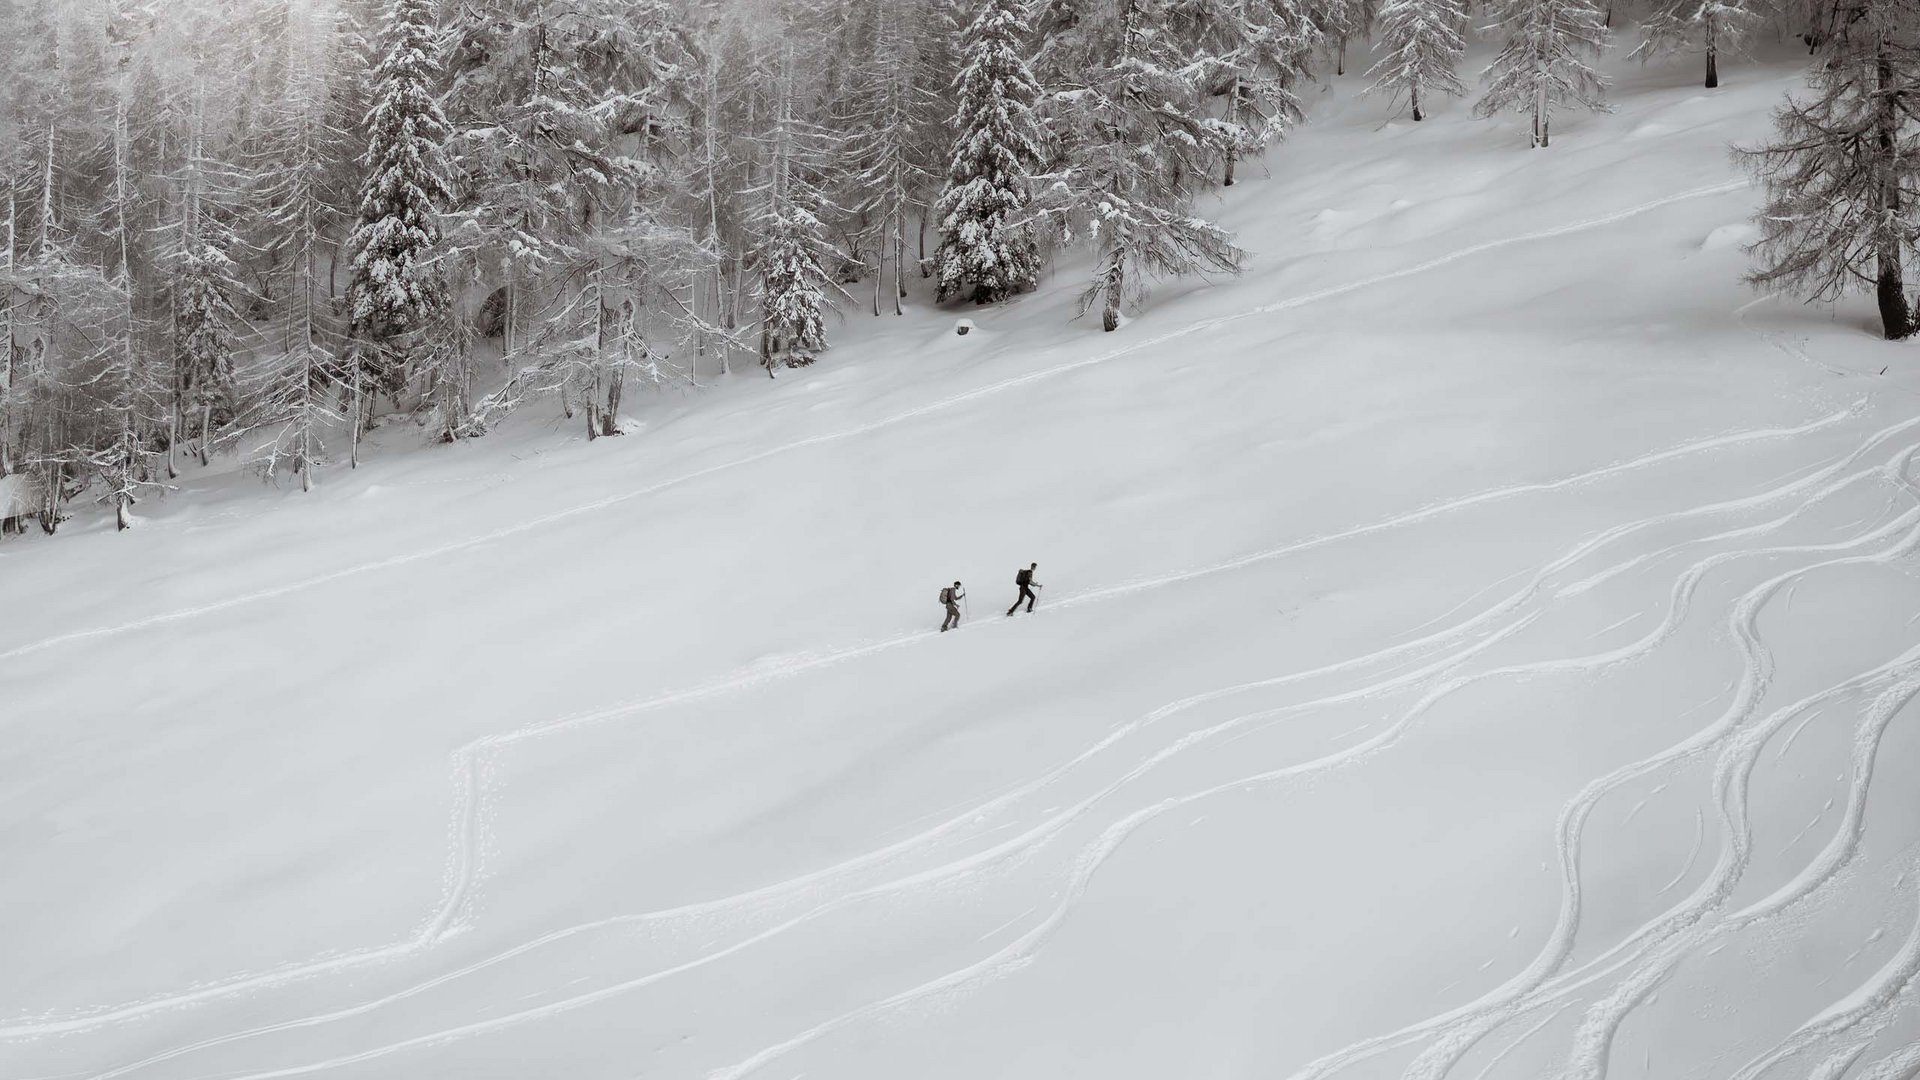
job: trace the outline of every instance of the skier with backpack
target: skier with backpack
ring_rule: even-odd
[[[949,587],[943,588],[939,594],[939,600],[946,608],[946,617],[940,629],[942,633],[959,625],[961,616],[958,604],[965,596],[960,580],[955,582]]]
[[[1022,600],[1026,600],[1028,613],[1032,613],[1036,595],[1033,590],[1043,587],[1033,580],[1034,573],[1037,569],[1037,561],[1028,568],[1019,570],[1016,575],[1015,582],[1020,591],[1014,603],[1006,613],[1009,617],[1016,613]]]

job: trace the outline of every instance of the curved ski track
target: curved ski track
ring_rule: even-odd
[[[1391,1047],[1427,1041],[1408,1076],[1442,1077],[1482,1038],[1518,1017],[1548,1014],[1499,1052],[1509,1054],[1573,1004],[1575,993],[1625,970],[1623,981],[1584,1013],[1566,1075],[1598,1078],[1618,1024],[1684,958],[1708,939],[1771,919],[1809,896],[1840,872],[1855,850],[1879,735],[1920,687],[1920,648],[1755,721],[1773,664],[1756,624],[1766,602],[1807,574],[1839,565],[1890,563],[1920,545],[1920,506],[1841,542],[1720,551],[1694,560],[1675,580],[1661,624],[1629,644],[1590,654],[1463,672],[1472,659],[1525,630],[1553,600],[1580,596],[1605,582],[1693,547],[1766,537],[1849,485],[1885,480],[1913,496],[1906,472],[1917,447],[1904,445],[1882,464],[1853,472],[1858,463],[1920,426],[1914,419],[1875,432],[1844,458],[1757,494],[1617,525],[1588,537],[1532,573],[1521,587],[1477,613],[1410,640],[1336,663],[1192,695],[1123,724],[1069,760],[1026,783],[900,840],[834,865],[730,897],[566,927],[375,1000],[177,1047],[94,1076],[106,1080],[217,1046],[362,1015],[568,938],[625,923],[673,920],[758,908],[770,901],[805,901],[768,926],[682,963],[565,999],[333,1058],[232,1078],[246,1080],[303,1075],[498,1029],[591,1004],[717,961],[851,905],[977,875],[1058,841],[1095,807],[1168,760],[1252,724],[1333,704],[1428,687],[1389,727],[1319,758],[1272,767],[1140,808],[1108,826],[1078,854],[1055,908],[1015,940],[963,968],[834,1017],[712,1074],[713,1080],[734,1080],[847,1025],[1019,969],[1069,915],[1105,860],[1133,833],[1169,810],[1232,791],[1347,767],[1392,748],[1436,703],[1477,682],[1552,672],[1591,672],[1646,656],[1680,627],[1706,574],[1730,562],[1763,556],[1835,555],[1771,577],[1739,596],[1726,624],[1747,663],[1732,702],[1711,725],[1679,744],[1592,783],[1563,811],[1559,828],[1562,904],[1556,928],[1529,968],[1472,1004],[1318,1060],[1296,1075],[1299,1080],[1323,1077]],[[1674,908],[1588,961],[1568,970],[1580,917],[1579,849],[1587,816],[1604,795],[1669,765],[1716,752],[1714,812],[1727,841],[1706,881]],[[82,1031],[355,967],[392,962],[428,949],[460,926],[476,880],[487,761],[519,741],[736,691],[925,640],[915,633],[738,672],[709,683],[479,739],[454,753],[455,810],[447,889],[423,927],[408,939],[106,1009],[0,1026],[0,1039],[30,1039]],[[1844,826],[1794,881],[1760,902],[1713,922],[1745,868],[1745,782],[1760,751],[1782,726],[1835,700],[1869,692],[1877,694],[1859,730]],[[0,654],[0,660],[91,637],[128,632],[303,589],[355,574],[454,552],[801,447],[849,437],[1162,343],[1171,338],[1435,268],[1482,251],[1601,225],[1670,203],[1744,187],[1736,183],[1701,188],[1570,226],[1475,246],[1402,270],[1187,327],[1096,356],[1017,377],[864,425],[811,438],[467,540],[147,619],[44,639]],[[1303,701],[1241,713],[1174,738],[1078,801],[1013,837],[927,869],[863,885],[857,877],[966,834],[970,824],[1016,805],[1162,722],[1218,700],[1374,667],[1390,660],[1411,664],[1396,674]],[[1865,403],[1794,427],[1725,434],[1548,482],[1480,492],[1386,520],[1159,577],[1117,583],[1053,605],[1065,609],[1239,568],[1507,498],[1560,489],[1743,443],[1788,438],[1843,423]],[[1773,1063],[1844,1037],[1858,1040],[1844,1064],[1855,1062],[1912,987],[1920,957],[1920,925],[1899,956],[1852,999],[1808,1023],[1740,1074],[1755,1079]],[[1673,522],[1731,514],[1790,500],[1798,504],[1769,521],[1691,538],[1617,561],[1572,582],[1555,580],[1624,537]],[[1912,1054],[1898,1051],[1871,1066],[1875,1078],[1899,1076]],[[807,893],[831,885],[852,886],[822,903],[805,900]]]

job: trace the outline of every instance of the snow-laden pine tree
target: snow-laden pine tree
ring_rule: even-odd
[[[1775,136],[1770,143],[1738,151],[1765,187],[1766,201],[1755,218],[1762,235],[1753,248],[1758,261],[1749,281],[1815,299],[1832,299],[1871,281],[1886,339],[1904,339],[1917,330],[1904,283],[1904,260],[1920,234],[1916,189],[1920,187],[1920,143],[1908,102],[1920,87],[1919,25],[1904,0],[1839,0],[1829,34],[1821,42],[1805,94],[1789,97],[1774,113]]]
[[[1495,0],[1493,28],[1506,36],[1503,46],[1485,72],[1488,87],[1475,108],[1476,115],[1489,117],[1505,111],[1530,114],[1532,147],[1549,147],[1552,113],[1560,105],[1575,105],[1595,111],[1608,111],[1604,96],[1608,81],[1587,62],[1606,48],[1607,34],[1600,9],[1590,0]]]
[[[192,437],[202,466],[207,464],[215,432],[235,415],[233,351],[241,320],[233,305],[240,272],[233,255],[239,243],[231,226],[231,208],[245,188],[245,176],[216,158],[209,148],[208,98],[200,87],[192,94],[178,204],[178,221],[170,231],[172,242],[165,257],[171,297],[174,365],[175,423],[169,446]]]
[[[1719,85],[1718,62],[1720,54],[1738,49],[1752,29],[1757,16],[1751,9],[1751,0],[1660,0],[1642,23],[1643,41],[1632,54],[1648,59],[1665,52],[1699,51],[1705,58],[1704,88],[1715,88]]]
[[[1422,98],[1440,94],[1459,96],[1466,91],[1456,71],[1465,49],[1464,29],[1466,16],[1460,0],[1385,0],[1379,15],[1381,58],[1367,74],[1375,80],[1368,93],[1386,93],[1396,102],[1404,100],[1414,121],[1423,120]]]
[[[962,39],[962,66],[955,91],[958,101],[951,119],[953,139],[947,164],[947,178],[935,208],[940,241],[932,259],[940,299],[968,291],[973,303],[986,304],[1034,288],[1041,265],[1038,245],[1026,217],[1034,177],[1043,163],[1042,134],[1034,110],[1041,91],[1021,52],[1030,36],[1025,5],[1018,0],[984,0]]]
[[[391,0],[387,8],[371,90],[372,104],[363,125],[368,141],[359,193],[358,220],[349,238],[351,270],[346,296],[357,352],[349,377],[353,395],[355,451],[368,397],[365,381],[372,374],[391,388],[402,366],[388,357],[405,350],[411,337],[436,323],[446,306],[446,285],[436,261],[441,241],[441,217],[453,197],[446,153],[451,131],[437,99],[438,64],[432,0]]]
[[[801,118],[798,107],[799,91],[794,44],[789,40],[781,43],[771,96],[772,116],[762,140],[761,183],[751,194],[756,203],[747,223],[758,273],[757,288],[761,329],[761,361],[770,375],[780,365],[795,367],[810,364],[827,344],[825,317],[841,290],[828,269],[845,258],[829,241],[822,212],[828,203],[815,178],[826,155],[824,138],[819,129]]]
[[[1244,257],[1225,230],[1193,213],[1193,196],[1234,138],[1204,113],[1196,80],[1197,57],[1180,53],[1166,0],[1084,0],[1068,22],[1055,21],[1038,66],[1061,75],[1047,86],[1043,113],[1062,152],[1054,171],[1042,178],[1045,215],[1061,225],[1066,237],[1083,230],[1096,249],[1095,270],[1082,299],[1082,312],[1100,307],[1104,331],[1117,330],[1125,304],[1145,298],[1148,277],[1238,270]]]

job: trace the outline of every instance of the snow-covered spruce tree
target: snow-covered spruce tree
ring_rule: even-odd
[[[175,416],[169,451],[189,431],[197,431],[197,455],[205,466],[216,429],[234,416],[233,346],[241,320],[233,305],[239,271],[230,253],[237,242],[219,203],[232,201],[240,185],[235,175],[207,153],[206,100],[196,93],[187,135],[186,162],[181,179],[177,222],[167,261],[172,313]]]
[[[1643,40],[1632,54],[1647,60],[1661,53],[1698,50],[1705,58],[1704,88],[1715,88],[1719,86],[1718,59],[1722,53],[1738,49],[1751,30],[1756,19],[1749,0],[1660,0],[1642,24]]]
[[[777,366],[799,367],[810,364],[827,344],[825,317],[836,295],[844,295],[828,268],[845,257],[828,241],[821,211],[828,203],[814,178],[824,157],[822,132],[798,117],[796,60],[790,40],[782,44],[772,94],[773,115],[762,141],[762,182],[752,194],[756,203],[748,222],[758,276],[757,285],[761,333],[761,362],[771,376]]]
[[[1384,54],[1367,75],[1375,81],[1368,91],[1388,94],[1396,101],[1404,99],[1414,122],[1423,120],[1422,93],[1430,99],[1436,93],[1458,96],[1466,91],[1455,71],[1465,50],[1463,31],[1466,17],[1460,0],[1387,0],[1380,12],[1381,41],[1379,48]]]
[[[1474,113],[1485,118],[1504,112],[1530,113],[1532,147],[1542,148],[1549,146],[1552,112],[1557,105],[1574,104],[1595,111],[1608,111],[1604,98],[1607,80],[1586,62],[1606,48],[1607,36],[1600,10],[1589,0],[1497,0],[1492,28],[1506,34],[1504,45],[1485,72],[1489,84]]]
[[[1798,99],[1791,95],[1774,113],[1775,136],[1770,143],[1736,151],[1765,186],[1766,200],[1755,218],[1762,235],[1753,248],[1759,262],[1748,280],[1763,288],[1777,288],[1815,299],[1834,299],[1858,284],[1872,282],[1886,339],[1905,339],[1917,330],[1904,283],[1903,260],[1919,236],[1920,138],[1915,134],[1911,101],[1920,87],[1920,63],[1915,48],[1919,27],[1904,0],[1842,0],[1809,74],[1809,92]]]
[[[963,64],[956,89],[958,100],[951,122],[954,134],[947,167],[947,182],[935,206],[940,241],[932,258],[941,300],[970,289],[972,302],[983,305],[1035,287],[1041,264],[1039,249],[1025,214],[1043,157],[1042,135],[1034,110],[1041,91],[1021,52],[1031,34],[1021,0],[985,0],[962,38]]]
[[[1204,114],[1194,79],[1195,58],[1178,54],[1165,0],[1099,0],[1087,3],[1070,29],[1043,46],[1042,65],[1051,71],[1070,71],[1075,58],[1084,64],[1078,81],[1048,85],[1043,110],[1063,155],[1055,170],[1043,178],[1039,213],[1060,224],[1067,239],[1082,228],[1096,247],[1096,267],[1082,301],[1082,312],[1100,306],[1104,331],[1118,329],[1124,304],[1145,298],[1147,277],[1239,269],[1244,256],[1224,230],[1192,213],[1191,198],[1232,137]]]
[[[453,199],[446,150],[451,131],[435,95],[438,75],[431,0],[392,0],[387,9],[372,89],[373,103],[363,125],[368,137],[356,224],[349,238],[351,269],[347,298],[356,354],[349,377],[354,408],[354,464],[368,396],[364,381],[372,374],[392,388],[403,366],[389,357],[404,351],[412,336],[435,322],[447,302],[444,283],[435,262],[441,238],[440,216]]]

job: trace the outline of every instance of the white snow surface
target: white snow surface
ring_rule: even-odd
[[[540,412],[468,446],[428,447],[408,424],[383,429],[363,469],[330,468],[309,496],[220,471],[196,472],[123,536],[92,509],[61,536],[0,542],[0,1077],[176,1078],[1174,1078],[1907,1077],[1917,1061],[1920,948],[1919,380],[1912,347],[1876,341],[1870,308],[1757,298],[1739,283],[1754,193],[1724,148],[1757,137],[1799,62],[1790,57],[1701,92],[1691,63],[1619,68],[1615,115],[1561,118],[1548,152],[1448,101],[1429,122],[1383,125],[1386,106],[1337,79],[1307,126],[1212,208],[1256,257],[1240,279],[1170,284],[1119,334],[1071,318],[1082,262],[955,336],[955,309],[848,318],[818,366],[636,405],[632,435],[593,443]],[[976,601],[959,633],[938,635],[937,590],[958,576]],[[1039,561],[1037,613],[1005,618],[1015,569]]]

